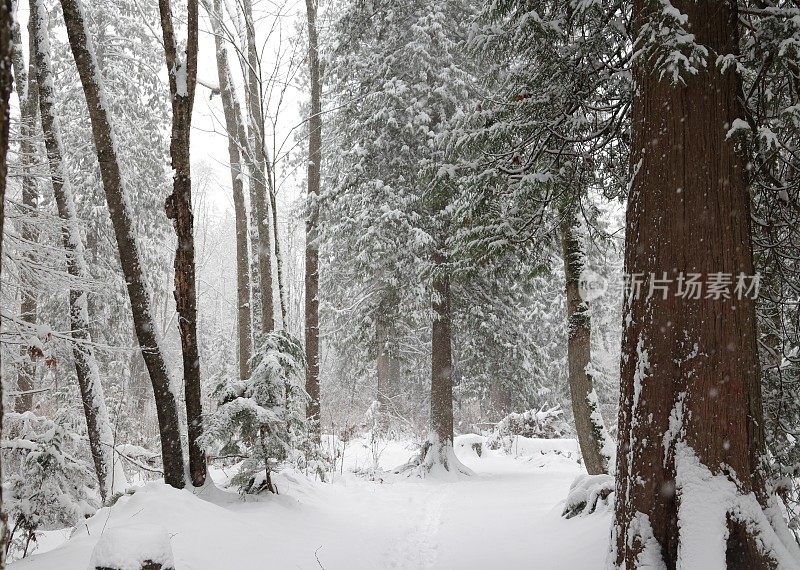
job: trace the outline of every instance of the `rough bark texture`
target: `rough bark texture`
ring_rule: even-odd
[[[30,0],[31,36],[33,40],[32,57],[35,57],[35,73],[40,92],[39,100],[42,126],[51,174],[51,179],[58,213],[63,223],[62,232],[62,242],[67,255],[67,271],[80,283],[90,277],[85,259],[83,239],[79,229],[74,200],[67,175],[62,162],[63,153],[59,129],[54,108],[55,96],[51,69],[46,8],[41,0]],[[103,501],[111,497],[113,486],[113,451],[114,441],[100,377],[99,368],[95,358],[89,328],[87,292],[73,288],[69,291],[70,309],[70,323],[73,357],[86,420],[88,438]]]
[[[150,295],[144,280],[131,217],[128,206],[115,147],[110,117],[104,103],[100,72],[96,63],[86,29],[80,0],[61,0],[70,45],[82,83],[92,125],[93,136],[107,203],[110,213],[132,310],[135,331],[153,387],[160,434],[165,482],[177,488],[184,487],[183,456],[176,399],[171,387],[169,374],[161,351],[150,304]]]
[[[247,41],[247,67],[246,71],[249,145],[245,156],[250,173],[251,207],[255,215],[257,231],[257,246],[256,250],[259,272],[259,288],[261,311],[261,332],[266,333],[275,330],[271,256],[272,252],[270,229],[270,214],[268,208],[267,184],[271,179],[270,165],[266,157],[264,141],[264,122],[262,106],[263,101],[259,74],[260,64],[256,42],[251,0],[243,0],[242,4],[245,22]]]
[[[246,133],[230,75],[230,69],[221,28],[222,15],[221,0],[214,0],[213,6],[204,5],[209,13],[214,34],[219,85],[226,125],[235,217],[237,265],[237,317],[239,376],[242,381],[249,377],[249,363],[252,352],[252,339],[250,273],[250,263],[248,251],[248,223],[244,197],[242,162],[240,148],[246,143]]]
[[[18,23],[14,22],[12,31],[13,39],[13,65],[16,88],[20,103],[20,153],[22,172],[22,213],[25,218],[21,223],[20,234],[22,241],[33,246],[38,240],[38,231],[35,218],[38,210],[39,192],[38,183],[32,172],[36,151],[35,139],[38,98],[38,88],[35,75],[32,55],[26,70],[20,30]],[[18,368],[17,388],[19,393],[14,402],[16,412],[21,413],[33,409],[33,395],[31,391],[35,388],[36,366],[33,354],[27,354],[27,347],[23,345],[22,363]],[[32,331],[37,321],[37,286],[30,274],[30,269],[22,268],[20,272],[20,292],[21,296],[20,319],[29,324]],[[33,265],[33,247],[24,255]]]
[[[432,327],[431,393],[430,411],[431,431],[437,438],[440,446],[451,445],[453,440],[453,372],[451,316],[451,296],[449,278],[445,268],[445,261],[442,255],[437,253],[434,260],[436,265],[437,273],[432,286],[436,297],[432,305],[434,316]]]
[[[11,0],[3,0],[0,4],[0,255],[2,251],[2,238],[3,234],[7,172],[7,154],[9,143],[10,106],[9,101],[12,88],[12,26],[13,20]],[[0,486],[0,570],[5,569],[5,560],[7,533],[7,515],[2,508],[2,490]],[[0,382],[0,434],[2,434],[3,422],[2,382]],[[2,475],[2,463],[0,463],[0,479]]]
[[[307,364],[306,381],[305,387],[310,399],[307,409],[307,418],[319,418],[320,412],[319,359],[320,350],[319,333],[319,289],[317,227],[318,219],[315,201],[320,192],[322,149],[321,93],[322,88],[318,44],[317,19],[317,0],[306,0],[308,35],[308,56],[311,96],[307,177],[308,186],[307,190],[310,207],[306,221],[305,280],[305,348]]]
[[[562,250],[564,261],[568,337],[567,353],[568,369],[568,379],[575,425],[582,456],[587,471],[591,476],[607,472],[607,459],[602,452],[603,438],[602,426],[598,426],[592,417],[599,412],[594,408],[596,399],[592,397],[593,391],[593,381],[587,370],[591,356],[591,327],[588,306],[579,296],[579,279],[584,267],[584,253],[580,234],[576,231],[578,223],[574,211],[570,208],[563,211],[560,227]]]
[[[658,551],[667,568],[675,568],[678,560],[680,489],[676,489],[676,466],[684,457],[675,451],[690,449],[711,472],[736,479],[740,494],[754,494],[763,505],[765,494],[760,460],[764,451],[754,301],[749,299],[679,298],[675,282],[665,299],[659,291],[648,297],[647,283],[639,295],[627,294],[624,312],[616,499],[613,546],[617,565],[634,570],[642,550]],[[740,88],[732,65],[724,74],[714,62],[718,55],[736,53],[738,39],[736,7],[726,2],[675,0],[673,6],[688,17],[687,31],[709,50],[709,64],[694,75],[685,74],[682,83],[673,83],[668,75],[660,80],[649,61],[639,60],[634,72],[636,87],[633,106],[632,181],[627,217],[625,269],[627,275],[645,274],[676,279],[679,273],[699,272],[706,284],[715,272],[753,275],[749,203],[745,182],[745,163],[735,141],[725,137],[734,120],[743,116],[737,96]],[[768,568],[773,564],[757,550],[755,530],[734,519],[727,547],[728,568]],[[634,2],[637,29],[659,5],[643,0]]]
[[[198,0],[188,0],[187,6],[188,38],[183,58],[178,57],[178,46],[174,31],[170,0],[160,0],[159,5],[172,107],[172,125],[170,151],[173,174],[173,192],[168,197],[165,204],[167,217],[172,219],[177,238],[174,272],[175,297],[181,340],[189,452],[189,475],[193,485],[199,487],[205,483],[207,469],[204,453],[198,441],[202,435],[202,412],[200,366],[197,331],[196,280],[193,215],[191,191],[191,174],[190,147],[191,119],[196,85],[198,42]]]

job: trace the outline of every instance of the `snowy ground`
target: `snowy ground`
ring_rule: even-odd
[[[115,527],[163,527],[170,538],[177,570],[354,569],[509,569],[536,568],[564,570],[602,568],[606,549],[610,516],[607,512],[566,520],[559,515],[571,481],[580,471],[575,440],[521,440],[510,455],[486,449],[479,458],[470,445],[476,435],[457,439],[457,454],[476,475],[449,480],[388,475],[382,481],[369,481],[347,471],[372,465],[370,450],[360,441],[351,442],[345,453],[344,473],[331,484],[324,484],[283,472],[277,478],[280,496],[246,500],[236,494],[205,488],[201,497],[160,484],[150,484],[85,521],[68,541],[56,547],[63,534],[50,534],[35,555],[11,565],[12,570],[86,570],[99,537]],[[407,444],[392,442],[381,451],[380,466],[387,469],[405,462],[413,451]],[[213,473],[217,481],[225,480],[223,472]]]

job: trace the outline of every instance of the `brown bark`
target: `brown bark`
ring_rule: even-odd
[[[613,544],[618,566],[633,569],[650,533],[642,529],[642,516],[647,515],[659,553],[668,569],[676,567],[679,544],[680,489],[676,489],[676,466],[683,458],[675,451],[690,449],[711,472],[737,480],[740,494],[752,493],[763,503],[765,496],[762,466],[764,448],[754,301],[750,299],[679,298],[674,281],[665,299],[659,291],[648,297],[646,284],[640,295],[627,294],[624,313],[616,500]],[[734,120],[743,116],[738,99],[739,78],[732,66],[723,73],[714,62],[718,55],[736,53],[738,38],[736,7],[727,1],[673,1],[675,8],[688,17],[688,31],[711,52],[706,67],[674,84],[668,74],[661,80],[649,60],[638,60],[634,70],[635,82],[631,163],[634,174],[628,203],[625,262],[626,275],[644,274],[677,279],[679,273],[697,272],[707,284],[711,273],[754,274],[745,162],[736,142],[725,136]],[[756,531],[729,513],[731,531],[726,554],[728,567],[758,569],[774,565],[756,546]],[[645,0],[634,2],[637,30],[659,6]]]
[[[7,181],[7,154],[9,142],[10,105],[9,101],[12,88],[12,29],[13,17],[11,0],[3,0],[0,4],[0,255],[2,251],[2,241],[4,221],[6,187]],[[5,569],[5,560],[7,533],[7,515],[2,508],[2,490],[0,486],[0,570]],[[0,434],[2,434],[3,416],[2,382],[0,382]],[[0,463],[0,477],[2,474],[2,463]]]
[[[587,303],[582,300],[579,294],[579,279],[584,267],[584,252],[580,237],[576,231],[577,221],[575,213],[572,208],[565,208],[561,213],[560,233],[564,261],[568,343],[567,347],[568,379],[575,425],[579,444],[586,469],[589,474],[594,475],[607,472],[607,459],[602,452],[602,426],[597,426],[592,416],[594,409],[594,401],[590,396],[593,391],[593,381],[587,370],[591,356],[591,325]]]
[[[250,264],[248,250],[248,223],[244,197],[242,162],[240,148],[246,143],[246,135],[238,102],[233,87],[221,26],[222,17],[221,0],[214,0],[213,6],[205,5],[209,15],[214,33],[219,84],[228,139],[228,149],[235,216],[237,265],[237,317],[239,376],[241,381],[249,378],[249,363],[252,352],[252,339],[250,273]]]
[[[176,400],[171,388],[169,374],[160,348],[150,303],[150,296],[144,281],[142,268],[134,235],[134,229],[126,198],[116,150],[109,112],[104,105],[100,71],[97,66],[91,49],[80,0],[61,0],[70,45],[81,80],[89,111],[96,150],[107,203],[110,213],[132,310],[135,332],[153,387],[160,434],[165,483],[178,488],[184,487],[183,457]]]
[[[451,316],[451,295],[449,277],[442,254],[436,253],[434,259],[436,274],[433,284],[435,298],[432,304],[434,315],[432,327],[431,392],[430,412],[431,430],[438,440],[438,446],[452,445],[453,437],[453,370]]]
[[[198,42],[198,0],[187,0],[188,39],[183,59],[179,58],[177,42],[174,31],[170,0],[159,0],[159,6],[169,80],[172,109],[172,126],[170,151],[173,173],[173,191],[168,197],[165,204],[166,216],[172,220],[177,237],[177,243],[174,267],[175,300],[181,340],[189,452],[189,473],[192,484],[197,488],[205,483],[207,470],[204,452],[199,443],[202,432],[202,412],[200,366],[197,332],[197,306],[193,211],[192,207],[190,146],[191,120],[196,85]]]
[[[310,106],[308,160],[307,174],[309,209],[306,221],[305,282],[305,349],[307,362],[306,383],[306,391],[311,399],[306,412],[308,418],[320,418],[319,357],[320,353],[319,330],[319,269],[318,256],[316,203],[311,203],[319,196],[321,181],[322,140],[321,104],[322,84],[318,47],[317,14],[317,0],[306,0],[308,36],[308,56],[311,96]]]
[[[247,84],[248,132],[250,144],[245,156],[250,174],[251,198],[251,207],[255,215],[258,241],[256,250],[259,272],[259,290],[261,305],[261,332],[266,333],[275,330],[271,256],[272,252],[270,229],[270,216],[268,208],[267,184],[271,181],[271,169],[265,153],[264,122],[262,106],[263,100],[260,79],[260,64],[256,42],[251,0],[243,0],[242,4],[245,22],[247,45],[247,68],[245,72]]]
[[[26,68],[19,25],[15,22],[12,29],[13,41],[13,65],[16,88],[20,103],[20,152],[22,172],[22,195],[23,219],[20,230],[20,236],[24,243],[32,245],[38,241],[38,231],[35,220],[38,208],[39,194],[38,184],[32,172],[36,151],[35,140],[38,97],[38,87],[32,65],[32,55]],[[27,347],[23,346],[22,364],[18,368],[17,388],[19,393],[14,402],[16,412],[21,413],[33,409],[33,396],[31,392],[35,387],[36,365],[31,355],[27,355]],[[21,294],[20,319],[29,324],[31,332],[37,323],[37,286],[30,274],[30,269],[24,269],[20,272]],[[25,255],[26,259],[33,262],[33,251],[31,248]],[[29,52],[33,54],[32,48]]]
[[[63,222],[62,242],[67,255],[67,271],[78,282],[89,278],[85,260],[83,242],[77,223],[75,206],[62,160],[63,155],[54,106],[55,99],[47,31],[46,9],[42,0],[30,0],[30,30],[32,41],[32,58],[35,53],[35,72],[40,91],[39,100],[42,126],[51,174],[51,179],[58,213]],[[98,368],[89,331],[88,301],[86,292],[72,287],[69,292],[70,306],[70,334],[73,339],[72,350],[86,421],[88,437],[102,500],[110,499],[112,488],[113,439]]]

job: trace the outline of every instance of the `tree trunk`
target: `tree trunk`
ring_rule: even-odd
[[[272,218],[272,242],[274,246],[274,253],[279,305],[281,319],[278,328],[285,329],[287,324],[287,311],[285,295],[284,273],[283,268],[283,260],[280,243],[277,210],[276,190],[274,180],[269,185],[270,210]]]
[[[579,444],[586,469],[591,476],[607,472],[608,457],[603,454],[603,447],[605,431],[597,405],[597,399],[594,390],[592,376],[586,372],[591,356],[591,326],[588,304],[582,300],[579,294],[579,279],[584,267],[584,249],[578,229],[578,222],[574,208],[564,208],[561,213],[560,229],[565,276],[565,286],[567,306],[567,321],[568,343],[567,347],[568,377],[575,425]]]
[[[442,467],[447,470],[465,470],[455,456],[453,450],[453,369],[451,316],[451,298],[450,285],[444,256],[437,251],[434,255],[435,273],[433,283],[434,298],[432,304],[433,311],[432,334],[430,413],[430,432],[423,459],[423,467],[428,470],[437,467]]]
[[[12,32],[13,16],[11,0],[3,0],[0,4],[0,259],[2,252],[2,241],[4,221],[6,187],[7,181],[7,154],[9,142],[10,105],[9,101],[12,88]],[[5,556],[7,548],[7,515],[3,509],[2,496],[2,489],[0,486],[0,570],[5,570]],[[0,434],[2,434],[3,418],[2,382],[0,382]],[[0,462],[0,480],[2,473],[2,466]]]
[[[67,172],[64,168],[62,144],[54,107],[55,98],[50,59],[47,12],[42,0],[30,0],[31,36],[33,40],[32,57],[35,53],[35,72],[40,91],[39,100],[42,126],[50,169],[53,189],[59,217],[63,220],[62,240],[67,256],[67,271],[79,283],[90,278],[85,258],[83,239],[79,229],[74,200]],[[88,438],[103,501],[111,497],[113,490],[113,459],[114,441],[97,363],[92,346],[92,341],[89,331],[87,292],[73,288],[69,292],[70,304],[70,322],[73,356],[86,419]]]
[[[770,568],[791,556],[772,528],[781,515],[768,520],[762,510],[768,500],[764,484],[764,443],[754,300],[731,292],[731,298],[708,296],[716,274],[754,274],[745,160],[737,142],[725,136],[735,119],[742,117],[739,78],[733,65],[723,73],[715,58],[737,53],[738,21],[735,5],[724,1],[673,1],[674,8],[689,17],[686,26],[696,42],[710,50],[706,67],[674,84],[668,74],[661,80],[650,59],[637,59],[632,124],[632,180],[627,213],[625,270],[630,279],[625,298],[615,513],[611,562],[631,570],[647,563],[668,568]],[[633,11],[637,30],[661,7],[646,0],[636,0]],[[679,278],[697,272],[704,285],[700,299],[691,298]],[[653,288],[653,277],[672,279],[666,294]],[[709,493],[726,493],[727,500],[708,502]],[[634,279],[645,280],[638,295]],[[795,568],[797,561],[783,563]],[[697,541],[698,534],[710,540]],[[695,517],[703,510],[702,522]]]
[[[240,380],[246,380],[249,376],[249,363],[252,352],[252,333],[250,291],[250,264],[248,250],[248,223],[244,197],[243,177],[240,148],[246,143],[246,135],[238,102],[234,90],[223,37],[221,0],[214,0],[213,7],[205,3],[214,33],[219,84],[228,138],[228,145],[236,228],[237,274],[237,317],[239,374]]]
[[[494,379],[491,384],[489,397],[490,409],[491,414],[490,419],[493,422],[498,422],[508,415],[512,410],[512,396],[510,388],[507,383],[499,381],[499,379]]]
[[[250,173],[251,197],[251,207],[255,215],[258,241],[256,252],[258,261],[261,309],[261,332],[266,333],[275,330],[272,273],[272,246],[270,242],[270,217],[268,209],[267,183],[271,176],[267,177],[268,160],[265,153],[264,134],[264,122],[262,106],[263,101],[260,80],[260,65],[256,42],[251,0],[243,0],[242,4],[245,22],[247,41],[247,68],[245,72],[247,85],[248,129],[249,146],[245,155]]]
[[[317,229],[318,217],[316,213],[317,204],[313,203],[319,195],[321,182],[322,134],[321,102],[322,88],[318,44],[317,17],[317,0],[306,0],[308,35],[308,56],[311,94],[307,177],[308,211],[306,223],[305,270],[305,349],[307,362],[306,383],[306,391],[309,395],[310,402],[307,408],[307,417],[311,419],[319,419],[320,413],[319,358],[320,354],[319,329],[319,289]]]
[[[17,93],[20,101],[20,155],[22,171],[22,220],[20,234],[22,241],[33,246],[38,240],[39,233],[36,223],[39,195],[38,184],[31,170],[35,161],[36,147],[35,142],[38,95],[38,88],[33,67],[33,50],[28,50],[31,54],[29,64],[26,68],[19,25],[15,22],[13,26],[13,65]],[[32,355],[27,354],[27,346],[23,345],[22,363],[18,368],[18,377],[17,386],[19,394],[15,400],[15,411],[21,413],[33,409],[33,395],[31,391],[35,388],[36,365]],[[33,333],[37,320],[37,285],[31,275],[31,268],[23,268],[20,272],[21,298],[20,319],[29,325],[28,335]],[[24,256],[30,265],[34,265],[34,248],[30,247]]]
[[[61,0],[70,45],[81,80],[89,111],[102,180],[117,243],[120,260],[125,278],[132,311],[135,331],[153,387],[159,426],[165,482],[177,488],[184,487],[184,465],[176,399],[170,384],[170,377],[162,354],[150,304],[150,294],[145,283],[134,233],[133,223],[116,153],[110,115],[105,105],[100,72],[96,64],[80,0]]]
[[[375,330],[376,334],[377,354],[376,364],[377,376],[376,398],[380,406],[379,413],[379,425],[381,432],[385,434],[390,426],[392,413],[397,403],[396,401],[400,379],[400,361],[397,354],[398,350],[396,341],[393,337],[393,329],[389,324],[396,315],[396,305],[390,302],[384,305],[376,320]]]
[[[207,470],[204,452],[199,443],[202,432],[202,412],[200,366],[197,332],[197,304],[193,214],[191,191],[191,171],[190,148],[191,120],[196,84],[198,44],[198,0],[187,0],[188,36],[183,60],[178,57],[178,46],[174,31],[170,0],[159,0],[159,6],[169,80],[172,109],[172,128],[170,150],[173,173],[173,191],[166,200],[165,207],[167,217],[172,219],[177,238],[174,272],[176,309],[178,313],[182,352],[189,453],[189,473],[192,484],[198,488],[205,483]]]

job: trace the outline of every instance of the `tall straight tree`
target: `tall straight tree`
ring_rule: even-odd
[[[718,294],[728,275],[753,275],[749,197],[742,148],[731,128],[742,116],[740,79],[735,65],[719,65],[738,53],[738,24],[737,4],[718,0],[674,1],[668,10],[648,0],[634,1],[635,28],[639,34],[662,30],[650,39],[640,36],[640,55],[635,63],[632,132],[632,177],[627,214],[625,271],[631,281],[625,298],[615,515],[612,542],[612,564],[626,568],[797,568],[799,553],[782,520],[765,487],[763,423],[754,301],[750,295]],[[675,73],[660,73],[659,61],[675,61],[675,38],[684,43],[683,61],[688,66]],[[701,295],[689,292],[685,279],[695,274],[706,283]],[[655,280],[672,280],[666,292],[649,289]],[[639,288],[635,279],[650,281]]]
[[[247,124],[249,144],[246,156],[250,176],[251,194],[251,207],[256,221],[257,233],[256,255],[259,269],[259,290],[261,310],[261,332],[266,333],[275,329],[272,267],[271,259],[272,251],[270,228],[270,215],[268,207],[267,185],[272,179],[271,171],[267,170],[270,164],[266,156],[265,143],[263,100],[260,76],[261,65],[256,40],[252,4],[251,0],[243,0],[242,5],[246,35],[246,65],[245,74],[248,117]]]
[[[453,437],[453,376],[451,294],[449,270],[445,256],[438,251],[433,254],[434,269],[433,284],[434,298],[432,302],[433,315],[431,343],[431,371],[430,416],[431,432],[429,436],[430,445],[425,460],[433,465],[440,464],[449,470],[459,468],[458,463],[453,461],[455,457],[452,451]]]
[[[320,410],[319,359],[319,301],[318,248],[316,227],[318,218],[315,213],[316,204],[309,204],[309,212],[306,222],[305,285],[305,348],[307,365],[306,380],[306,391],[311,399],[306,411],[308,419],[319,419]],[[322,82],[318,44],[317,18],[318,8],[318,0],[306,0],[310,91],[309,139],[308,145],[307,190],[309,202],[319,197],[321,176],[322,144],[322,127],[321,106]]]
[[[62,222],[62,240],[67,256],[67,271],[79,284],[90,277],[85,257],[83,240],[76,216],[76,207],[67,171],[64,167],[62,142],[54,106],[55,98],[49,43],[47,10],[42,0],[30,0],[30,16],[34,66],[39,92],[39,102],[41,119],[57,210]],[[89,330],[89,313],[87,292],[73,286],[69,291],[72,350],[85,416],[90,447],[100,488],[101,497],[104,501],[112,496],[114,485],[113,456],[114,440],[100,376],[100,370],[96,360]]]
[[[228,140],[228,148],[235,218],[237,263],[237,319],[239,376],[241,381],[249,378],[249,363],[252,352],[252,333],[250,267],[248,248],[248,227],[243,185],[244,179],[242,164],[241,148],[246,144],[246,133],[239,104],[233,86],[223,33],[221,0],[213,0],[212,7],[205,1],[204,6],[210,18],[215,41],[216,59],[219,85]]]
[[[7,183],[7,154],[9,143],[10,106],[9,102],[12,85],[12,36],[13,14],[11,0],[3,0],[0,4],[0,255],[2,251],[2,241],[4,221],[6,187]],[[4,570],[5,566],[7,533],[7,514],[3,511],[2,494],[2,488],[0,488],[0,570]],[[2,382],[0,382],[0,435],[2,434],[3,418]],[[0,478],[2,475],[2,463],[0,463]]]
[[[187,7],[188,38],[183,58],[179,55],[171,8],[169,0],[160,0],[159,5],[172,107],[172,126],[170,150],[173,173],[173,192],[168,196],[165,206],[167,217],[172,219],[177,236],[174,277],[176,306],[179,317],[179,326],[183,359],[184,386],[188,431],[189,459],[189,472],[192,484],[197,487],[205,483],[207,469],[204,454],[198,442],[202,432],[202,413],[200,367],[197,333],[197,319],[194,232],[191,189],[190,146],[191,120],[196,84],[198,44],[198,0],[188,0]]]
[[[587,370],[591,359],[591,324],[588,303],[580,297],[579,282],[584,266],[585,257],[575,205],[569,205],[560,212],[560,234],[564,264],[567,319],[567,351],[568,377],[574,420],[582,457],[588,473],[594,475],[607,472],[609,458],[604,455],[603,450],[605,432],[598,406],[598,401],[593,385],[593,379]]]
[[[29,62],[26,67],[19,24],[15,21],[13,25],[13,67],[17,94],[20,102],[20,139],[19,148],[22,171],[22,220],[20,234],[21,239],[29,245],[25,256],[30,265],[35,265],[33,245],[38,241],[38,231],[35,218],[38,210],[39,194],[38,182],[32,171],[36,156],[35,138],[38,98],[38,88],[33,67],[33,49],[30,50]],[[35,386],[36,366],[34,360],[23,353],[23,358],[18,370],[17,386],[19,393],[14,402],[15,411],[19,413],[31,410],[33,406],[33,390]],[[20,319],[33,329],[37,321],[37,285],[30,274],[30,268],[25,268],[20,274],[21,294]],[[29,39],[33,37],[29,30]]]
[[[102,180],[130,302],[137,339],[153,386],[158,419],[165,483],[181,489],[185,485],[184,465],[177,404],[170,382],[170,377],[163,355],[150,302],[151,296],[145,281],[133,227],[132,215],[120,169],[110,114],[102,84],[102,77],[96,61],[90,35],[87,29],[80,0],[61,0],[62,8],[70,46],[80,77],[88,108]]]

